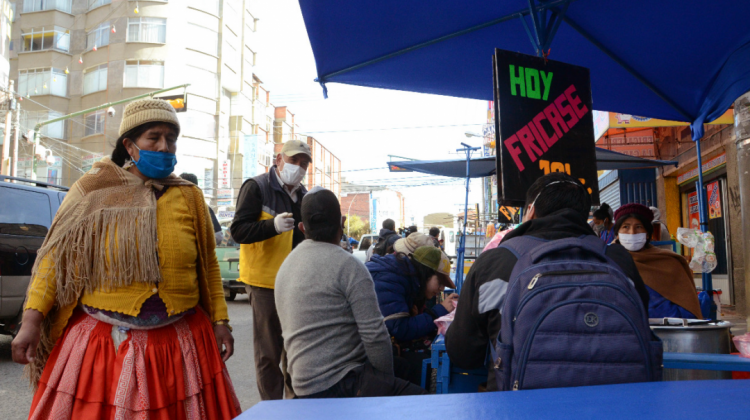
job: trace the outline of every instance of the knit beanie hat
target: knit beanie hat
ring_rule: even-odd
[[[614,214],[616,223],[622,217],[633,214],[641,217],[643,222],[650,224],[654,219],[654,214],[647,206],[640,204],[634,203],[630,203],[632,204],[627,204],[619,208]]]
[[[422,246],[434,246],[434,241],[431,237],[422,233],[416,232],[412,232],[408,237],[399,239],[395,242],[393,246],[395,251],[409,255],[414,253],[416,249]]]
[[[180,124],[174,108],[168,102],[158,99],[143,99],[130,103],[125,107],[122,120],[119,131],[120,136],[137,127],[143,124],[153,122],[161,122],[170,123],[175,125],[179,134],[180,128]]]

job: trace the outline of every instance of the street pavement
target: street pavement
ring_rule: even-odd
[[[248,409],[261,400],[256,385],[252,341],[252,313],[246,294],[237,296],[235,301],[227,302],[235,341],[235,352],[233,356],[227,363],[228,370],[243,411]],[[27,418],[33,396],[28,385],[28,381],[23,375],[23,366],[13,363],[11,357],[11,336],[0,335],[0,419],[5,420],[23,419]]]

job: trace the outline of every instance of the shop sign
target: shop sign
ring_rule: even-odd
[[[87,172],[92,168],[93,164],[94,163],[100,160],[103,156],[102,154],[96,153],[94,154],[84,155],[82,158],[82,165],[81,169],[85,172]]]
[[[494,59],[494,89],[496,112],[495,124],[498,135],[496,159],[497,173],[501,174],[498,184],[498,195],[503,205],[523,205],[527,189],[540,177],[551,172],[564,172],[581,181],[590,193],[594,204],[599,203],[591,92],[589,69],[564,63],[518,53],[496,49]]]
[[[231,199],[229,200],[217,200],[217,206],[226,206],[224,207],[232,206],[233,204]]]
[[[722,154],[701,165],[704,173],[721,165],[726,163],[726,154]],[[677,183],[681,184],[693,178],[698,176],[698,171],[697,167],[693,169],[678,176]]]
[[[658,127],[681,126],[686,126],[690,125],[686,122],[663,120],[629,114],[623,114],[611,112],[609,114],[609,128],[621,128],[644,127]],[[734,124],[734,119],[733,110],[729,109],[722,116],[707,124]]]
[[[217,199],[231,199],[232,197],[232,189],[219,189],[217,192]]]
[[[518,207],[499,206],[498,211],[498,223],[513,223],[515,214],[518,212]]]
[[[227,159],[221,159],[219,167],[219,189],[229,189],[231,186],[231,180],[230,161]]]
[[[233,211],[219,211],[217,217],[217,218],[222,219],[233,219],[235,214],[235,212]]]
[[[700,229],[699,205],[697,192],[693,192],[688,195],[688,211],[689,227],[695,229]]]
[[[706,186],[707,190],[709,219],[714,219],[722,217],[721,203],[719,187],[719,181],[714,181]]]

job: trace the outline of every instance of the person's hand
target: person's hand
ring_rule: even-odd
[[[453,293],[448,296],[445,299],[441,304],[449,313],[453,311],[455,309],[457,300],[458,300],[459,295],[455,293]]]
[[[36,310],[30,309],[24,312],[23,320],[19,332],[12,342],[11,347],[13,361],[20,364],[25,364],[32,363],[35,358],[38,345],[40,341],[41,329],[41,323],[43,319],[42,313]]]
[[[292,230],[294,227],[294,223],[293,214],[288,212],[282,213],[277,215],[274,219],[274,224],[276,231],[280,234]]]
[[[214,332],[218,347],[222,357],[223,362],[226,362],[233,354],[234,339],[229,329],[225,324],[214,325]]]

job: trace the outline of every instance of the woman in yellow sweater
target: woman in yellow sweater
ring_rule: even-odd
[[[179,123],[172,105],[160,100],[148,99],[130,103],[125,109],[118,139],[111,159],[106,156],[74,184],[58,211],[34,267],[21,329],[12,344],[13,361],[27,365],[27,372],[36,390],[29,418],[78,419],[140,418],[163,419],[230,419],[242,412],[224,363],[233,353],[233,343],[216,255],[213,231],[202,193],[196,186],[173,175]]]

